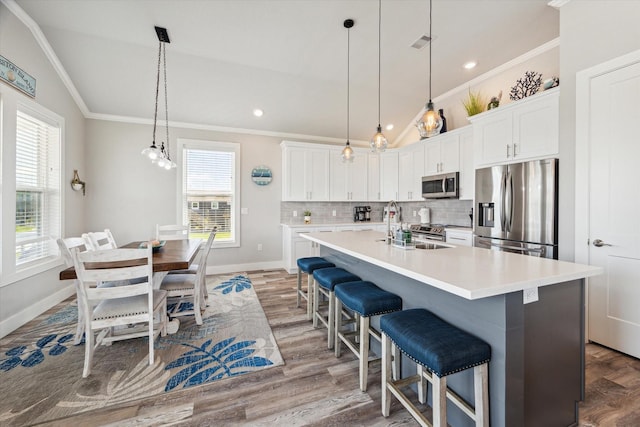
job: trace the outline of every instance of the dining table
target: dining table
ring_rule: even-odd
[[[159,288],[162,281],[171,270],[185,270],[189,268],[196,258],[203,240],[201,239],[181,239],[179,240],[166,240],[162,246],[153,250],[152,259],[153,277],[152,279],[154,288]],[[59,280],[74,280],[78,278],[73,266],[60,271],[59,276]],[[167,331],[170,334],[177,332],[180,322],[175,318],[168,322]],[[138,248],[143,247],[150,242],[142,241],[135,241],[119,247],[124,248]]]

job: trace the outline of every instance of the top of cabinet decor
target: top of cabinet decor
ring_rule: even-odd
[[[483,118],[487,116],[497,112],[509,110],[528,103],[533,102],[540,101],[547,98],[559,97],[559,93],[560,87],[558,86],[553,88],[542,91],[530,96],[516,101],[512,101],[507,104],[501,105],[499,107],[489,110],[483,112],[466,118],[471,122],[475,121],[476,119]]]

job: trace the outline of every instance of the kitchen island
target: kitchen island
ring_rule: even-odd
[[[303,237],[320,245],[320,256],[384,289],[402,296],[404,309],[424,307],[452,324],[481,338],[492,346],[492,358],[489,369],[491,426],[505,426],[578,425],[578,401],[584,398],[584,278],[602,273],[600,268],[472,247],[455,246],[438,242],[443,247],[439,249],[403,249],[384,243],[384,233],[373,231],[362,232],[310,233]],[[465,399],[472,402],[473,390],[472,372],[468,371],[448,376],[448,384]],[[453,426],[466,426],[472,423],[453,405],[448,402],[448,423]],[[403,376],[413,375],[415,371],[412,363],[403,363]]]

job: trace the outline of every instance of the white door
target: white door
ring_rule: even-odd
[[[636,62],[592,78],[590,87],[589,140],[589,252],[589,264],[603,267],[604,274],[589,279],[588,292],[588,339],[636,357],[640,357],[640,190],[640,94],[640,63]]]

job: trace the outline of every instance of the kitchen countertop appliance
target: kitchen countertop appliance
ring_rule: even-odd
[[[355,206],[354,209],[354,222],[363,222],[370,221],[371,219],[371,206]]]
[[[425,176],[422,179],[422,197],[426,199],[451,198],[459,198],[459,172],[453,172],[449,173],[435,175]]]
[[[409,228],[412,234],[412,237],[414,241],[430,240],[445,241],[445,225],[435,224],[412,224]]]
[[[547,258],[558,259],[557,216],[558,192],[558,159],[546,159],[514,164],[495,166],[476,170],[476,176],[474,220],[474,246]]]

